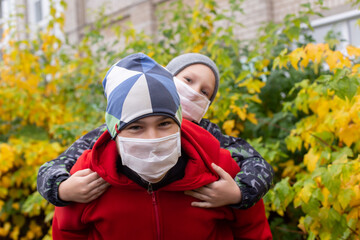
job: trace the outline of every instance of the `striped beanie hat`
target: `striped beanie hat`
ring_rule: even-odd
[[[118,133],[128,125],[144,117],[155,115],[161,115],[171,117],[180,127],[182,118],[180,100],[173,80],[173,76],[170,72],[143,53],[137,53],[128,56],[119,61],[110,68],[103,81],[104,92],[107,99],[107,107],[105,117],[107,128],[113,139],[117,136]]]

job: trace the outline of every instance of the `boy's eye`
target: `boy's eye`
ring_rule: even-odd
[[[203,95],[208,96],[209,95],[207,91],[203,90],[201,91]]]
[[[163,121],[165,122],[161,122],[159,125],[162,127],[164,127],[169,125],[173,122],[169,121]]]
[[[141,126],[139,125],[134,125],[130,126],[126,129],[129,130],[136,131],[141,129]]]
[[[191,82],[193,81],[189,78],[185,77],[184,78],[185,80],[190,83]]]

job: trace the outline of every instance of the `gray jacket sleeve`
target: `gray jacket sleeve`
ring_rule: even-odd
[[[40,194],[47,200],[51,203],[56,206],[65,206],[70,204],[61,200],[58,195],[58,187],[60,183],[70,177],[69,173],[72,167],[75,163],[78,158],[84,151],[88,149],[92,149],[96,141],[99,137],[106,129],[105,124],[104,124],[99,127],[83,136],[76,141],[64,152],[58,157],[42,165],[39,170],[37,178],[37,189]]]
[[[215,124],[206,119],[202,119],[200,125],[218,139],[221,147],[230,151],[232,157],[237,163],[241,169],[241,170],[234,179],[241,191],[242,195],[242,199],[240,203],[236,205],[232,205],[232,207],[244,209],[251,207],[265,195],[270,188],[272,183],[274,172],[272,167],[251,145],[241,138],[237,138],[225,135],[223,135],[220,128]]]

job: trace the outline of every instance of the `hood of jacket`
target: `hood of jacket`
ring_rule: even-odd
[[[214,163],[221,167],[233,177],[241,170],[236,162],[232,159],[229,151],[220,148],[218,140],[205,130],[196,124],[184,119],[181,128],[181,141],[182,149],[188,157],[188,161],[185,170],[185,174],[183,178],[167,185],[162,188],[163,190],[180,191],[194,189],[205,185],[215,181],[219,178],[218,174],[212,169],[211,164]],[[118,173],[116,163],[119,157],[115,141],[113,141],[108,131],[105,131],[96,142],[92,150],[85,153],[81,156],[71,171],[72,172],[89,167],[105,180],[114,186],[132,185],[137,183],[135,183],[124,175]]]

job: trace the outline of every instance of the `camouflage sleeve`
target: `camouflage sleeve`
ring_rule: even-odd
[[[51,203],[56,206],[65,206],[70,204],[61,200],[58,195],[58,187],[61,182],[69,178],[70,174],[69,175],[70,170],[75,163],[77,159],[84,151],[88,149],[92,149],[98,137],[106,130],[105,123],[99,127],[83,136],[76,141],[64,152],[58,157],[42,165],[39,170],[37,178],[37,189],[40,194],[47,200]]]
[[[215,124],[206,119],[202,119],[200,125],[218,139],[222,148],[229,150],[233,158],[238,164],[241,170],[234,179],[241,191],[242,195],[242,199],[240,203],[236,205],[232,205],[231,207],[245,209],[251,207],[265,195],[270,188],[272,183],[274,171],[271,165],[263,159],[263,158],[251,145],[241,138],[237,138],[225,135],[222,134],[220,128]]]

